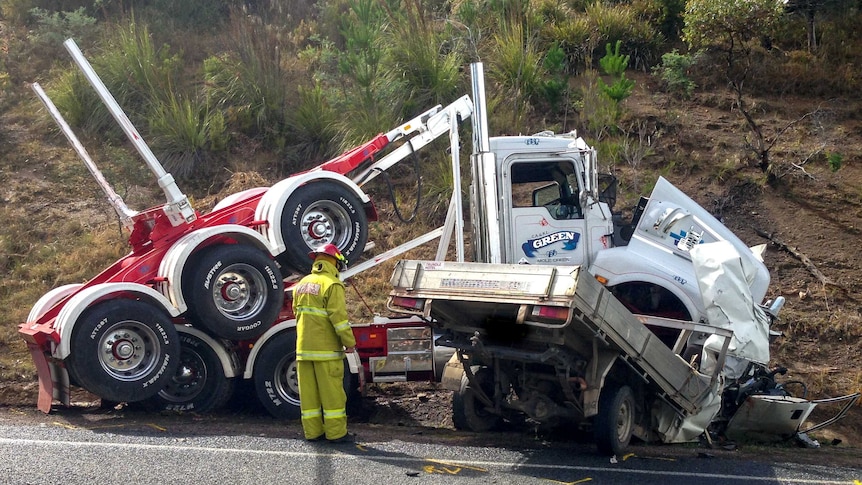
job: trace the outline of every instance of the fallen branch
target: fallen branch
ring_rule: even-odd
[[[845,289],[824,275],[807,256],[796,248],[788,245],[776,237],[772,234],[757,228],[754,228],[758,235],[769,240],[773,244],[777,246],[781,249],[789,253],[803,263],[803,265],[825,286],[832,286],[846,291]]]

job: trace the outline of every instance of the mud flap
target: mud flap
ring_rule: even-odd
[[[37,406],[39,410],[46,414],[50,413],[52,404],[54,400],[60,401],[65,406],[70,406],[70,400],[68,373],[57,365],[50,362],[47,357],[41,346],[32,343],[28,343],[28,348],[37,371],[39,387]]]
[[[461,382],[464,371],[463,365],[460,360],[457,353],[453,354],[445,365],[442,373],[441,382],[441,386],[445,389],[458,392],[460,390]]]

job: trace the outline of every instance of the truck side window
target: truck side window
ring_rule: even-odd
[[[534,162],[514,163],[511,167],[512,195],[512,207],[544,207],[548,210],[551,217],[558,220],[583,218],[578,201],[578,195],[579,189],[577,179],[573,166],[566,162]]]

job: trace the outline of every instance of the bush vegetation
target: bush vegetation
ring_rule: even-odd
[[[277,154],[276,174],[282,175],[320,161],[436,103],[445,103],[468,89],[463,67],[471,60],[486,62],[492,101],[497,109],[491,124],[513,132],[525,131],[533,119],[564,118],[562,130],[577,128],[594,133],[618,133],[619,112],[597,120],[592,116],[606,108],[589,107],[590,84],[619,104],[633,89],[625,69],[652,70],[670,92],[690,97],[698,87],[725,83],[701,67],[718,62],[737,62],[725,74],[736,76],[745,68],[745,85],[801,94],[822,89],[849,94],[859,89],[858,51],[845,47],[859,36],[853,20],[860,16],[853,2],[838,1],[825,4],[818,15],[820,33],[814,50],[806,30],[807,20],[790,5],[784,12],[765,0],[745,3],[758,10],[740,10],[732,0],[711,2],[671,0],[597,1],[523,0],[476,1],[342,0],[327,3],[229,0],[148,1],[101,0],[11,0],[3,4],[3,16],[17,33],[0,61],[7,89],[31,73],[20,52],[41,59],[35,64],[58,63],[48,82],[49,92],[73,127],[90,134],[117,133],[109,116],[59,47],[63,38],[74,37],[133,122],[180,179],[209,176],[228,153],[250,142]],[[725,40],[709,19],[736,11],[736,30]],[[780,71],[794,71],[793,82],[773,81]],[[588,73],[600,67],[612,82]],[[751,64],[740,67],[739,48]],[[679,52],[683,37],[692,50]]]

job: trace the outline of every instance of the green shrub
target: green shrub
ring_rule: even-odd
[[[579,11],[573,5],[571,11],[563,18],[546,24],[542,29],[543,35],[549,44],[556,43],[565,51],[568,61],[568,71],[573,73],[593,67],[593,60],[602,55],[599,47],[607,43],[623,42],[623,46],[630,55],[635,68],[647,66],[651,63],[661,44],[662,37],[659,31],[650,24],[648,20],[639,17],[638,12],[629,4],[602,2],[592,2]]]
[[[660,44],[661,36],[648,22],[638,17],[636,11],[630,4],[594,2],[586,8],[586,13],[589,18],[592,29],[591,45],[595,49],[604,43],[614,43],[621,40],[625,45],[626,51],[631,53],[635,67],[648,66],[652,61],[654,55]],[[595,50],[590,53],[591,58],[600,55],[600,51]]]
[[[833,173],[838,171],[842,167],[843,157],[841,154],[832,152],[833,153],[827,153],[827,161],[830,169]]]
[[[30,11],[32,16],[36,19],[37,26],[33,33],[35,43],[50,47],[58,53],[63,42],[68,38],[73,38],[80,43],[87,43],[87,39],[92,37],[93,29],[96,19],[87,15],[84,6],[73,11],[61,12],[52,12],[39,8],[34,8]]]
[[[313,164],[327,159],[337,154],[339,147],[338,114],[332,105],[328,102],[326,94],[319,83],[310,88],[299,87],[299,105],[291,111],[288,117],[288,123],[291,135],[287,153],[287,164],[286,168],[288,172],[304,169]]]
[[[531,101],[539,98],[543,93],[545,74],[542,68],[542,57],[538,49],[537,38],[530,32],[526,30],[520,22],[506,22],[492,40],[495,46],[493,50],[495,54],[489,61],[489,76],[500,85],[503,101],[499,107],[504,107],[512,114],[511,129],[519,131],[524,129],[525,118],[529,111]]]
[[[148,118],[152,144],[165,168],[179,179],[187,178],[212,172],[214,168],[209,165],[214,153],[226,150],[228,137],[222,112],[212,108],[204,102],[200,102],[194,97],[176,94],[173,90],[168,90],[165,99],[156,102]]]
[[[542,30],[550,42],[559,46],[565,53],[567,60],[567,73],[575,74],[583,70],[591,60],[593,47],[592,34],[592,27],[585,14],[573,15],[561,22],[553,23]]]
[[[171,55],[169,47],[156,48],[146,25],[136,24],[133,19],[127,26],[118,28],[105,40],[105,45],[98,54],[84,53],[100,78],[123,110],[136,126],[144,125],[148,113],[154,101],[165,100],[170,89],[177,84],[181,62],[179,55]],[[98,99],[93,89],[75,66],[62,74],[57,82],[52,84],[49,94],[69,123],[91,134],[110,132],[116,128],[111,116]]]
[[[288,86],[289,80],[283,66],[283,58],[289,54],[290,47],[281,40],[280,31],[249,17],[237,15],[232,20],[229,36],[235,51],[211,57],[204,61],[204,78],[209,105],[224,110],[226,117],[226,122],[250,136],[264,140],[270,148],[282,149],[286,142],[286,123],[285,114],[289,108],[288,100],[295,91]]]
[[[542,93],[545,102],[554,110],[558,110],[562,107],[564,98],[566,97],[568,85],[568,77],[566,73],[565,51],[554,43],[545,55],[543,62],[543,68],[547,74],[543,82]]]
[[[392,17],[397,10],[385,2],[370,0],[348,0],[349,13],[342,18],[340,31],[344,39],[344,49],[339,53],[338,66],[342,82],[341,86],[343,106],[339,107],[344,114],[339,124],[343,142],[349,145],[357,144],[396,124],[400,120],[405,93],[404,80],[386,66],[387,44],[389,39],[386,35],[387,19]]]
[[[673,51],[662,55],[662,65],[654,67],[653,71],[662,81],[669,91],[682,95],[686,98],[690,97],[697,85],[689,78],[688,70],[697,62],[696,55],[684,54],[679,54],[675,48]]]
[[[581,98],[575,103],[575,107],[578,112],[582,131],[598,142],[617,130],[616,126],[620,115],[617,103],[607,96],[603,95],[601,86],[603,84],[595,71],[589,70],[582,75],[583,84],[581,90]]]
[[[211,31],[222,26],[228,15],[228,10],[231,0],[150,0],[146,13],[153,19],[154,25],[158,25],[162,28],[174,30],[179,29],[186,29],[202,31]]]
[[[461,45],[450,24],[436,21],[415,4],[409,3],[399,12],[390,12],[389,24],[390,28],[386,33],[386,54],[383,60],[387,70],[393,72],[395,77],[402,80],[407,94],[402,114],[408,117],[415,113],[437,104],[447,104],[455,98],[459,91],[462,76],[461,69],[464,62]]]
[[[478,1],[474,0],[463,0],[458,2],[454,2],[452,9],[454,19],[466,27],[471,30],[478,30],[483,20],[482,10]]]
[[[681,31],[684,25],[682,15],[685,9],[685,0],[632,0],[631,6],[636,17],[643,20],[653,29],[659,33],[667,40],[672,43],[680,38]]]
[[[30,21],[33,8],[47,8],[46,2],[38,0],[3,0],[0,4],[0,16],[14,24],[23,24]]]
[[[101,134],[107,136],[115,137],[121,134],[109,112],[104,106],[93,89],[77,68],[73,67],[62,72],[47,88],[48,94],[69,125],[89,135]]]
[[[626,78],[625,73],[629,60],[629,55],[620,55],[620,48],[622,41],[617,41],[613,51],[609,42],[606,46],[606,55],[600,59],[600,64],[605,74],[612,76],[615,80],[613,84],[608,85],[599,79],[599,85],[604,95],[618,104],[623,100],[630,96],[634,85],[634,81]]]

